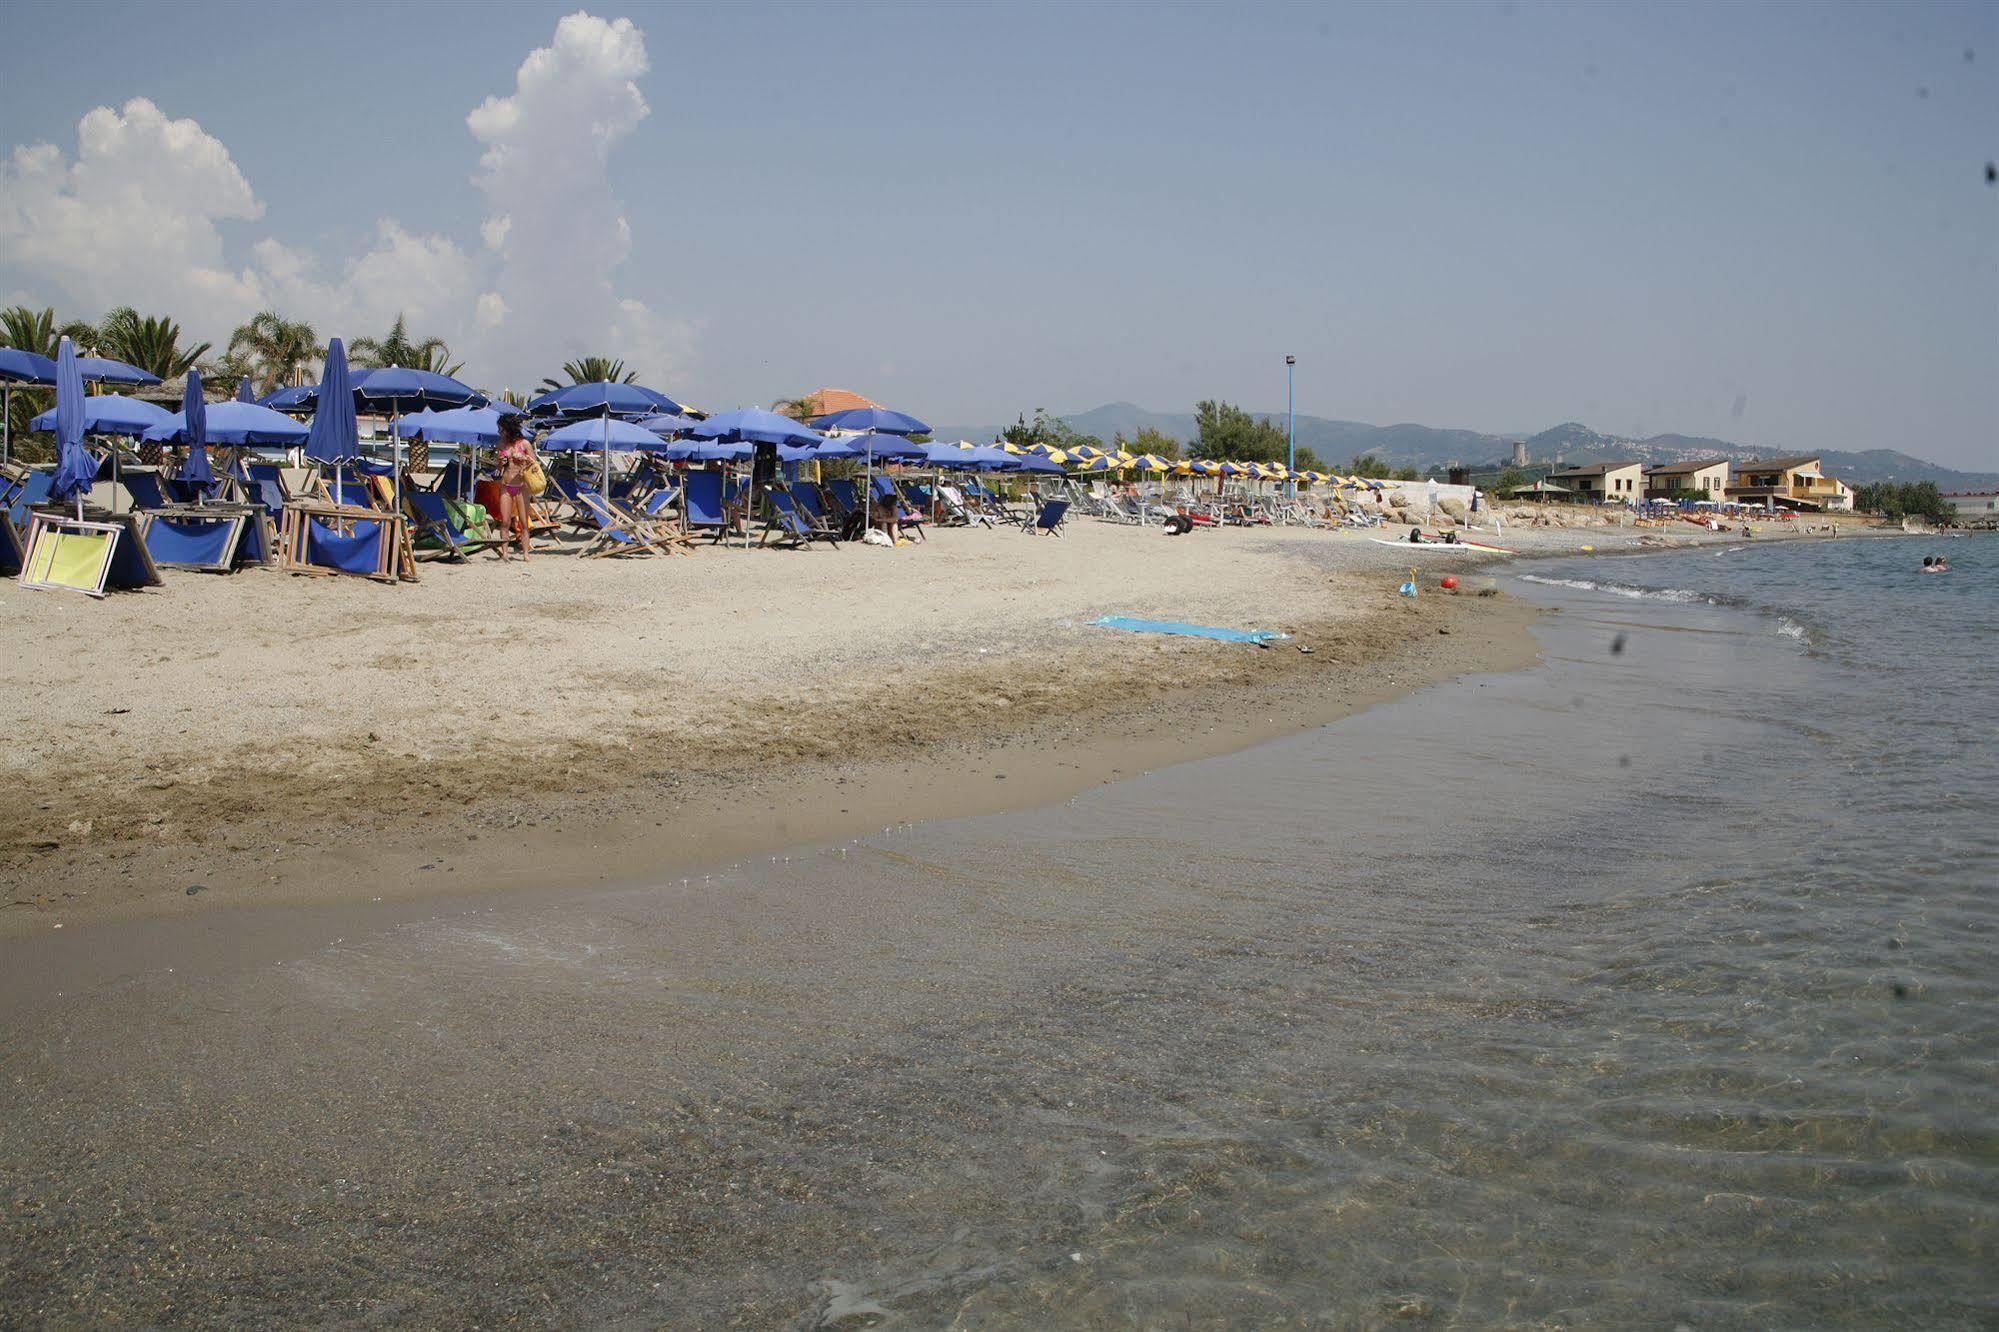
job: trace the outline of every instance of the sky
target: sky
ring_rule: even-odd
[[[576,354],[621,355],[649,385],[710,411],[841,385],[939,423],[997,423],[1040,406],[1067,413],[1118,400],[1179,412],[1206,396],[1281,412],[1290,353],[1301,414],[1527,433],[1573,418],[1614,434],[1706,434],[1779,450],[1898,448],[1957,467],[1999,468],[1999,191],[1985,176],[1999,149],[1999,4],[1952,4],[973,5],[397,5],[85,3],[18,7],[0,61],[0,297],[91,318],[117,303],[175,316],[194,338],[217,341],[261,307],[312,320],[321,335],[379,336],[396,313],[448,340],[481,388],[528,387]]]

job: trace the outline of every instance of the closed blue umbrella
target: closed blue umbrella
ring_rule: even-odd
[[[289,417],[253,402],[231,401],[205,405],[205,438],[209,444],[235,446],[294,446],[302,443],[308,438],[308,427]],[[175,414],[165,423],[145,432],[145,440],[164,443],[181,443],[188,437],[184,414]]]
[[[114,394],[88,396],[82,399],[83,433],[87,435],[119,435],[137,437],[174,419],[172,414],[155,404]],[[60,400],[57,407],[40,414],[31,420],[31,429],[56,430]]]
[[[252,385],[251,378],[245,374],[240,380],[233,400],[240,403],[249,404],[256,402]]]
[[[0,416],[0,464],[9,461],[11,456],[11,393],[16,384],[49,385],[55,383],[56,367],[52,360],[38,354],[14,348],[0,347],[0,386],[4,386],[4,391],[0,391],[0,403],[4,403],[4,416]]]
[[[214,478],[206,452],[207,434],[207,412],[198,370],[190,369],[186,376],[184,388],[183,429],[188,452],[186,460],[177,473],[177,479],[196,485],[198,497],[204,497]]]
[[[317,405],[305,445],[305,456],[323,464],[335,466],[336,504],[345,502],[337,465],[359,456],[358,428],[346,356],[341,338],[334,338],[329,342],[321,380],[318,387]]]
[[[877,406],[871,406],[844,410],[815,418],[812,424],[819,430],[842,430],[900,435],[927,434],[931,432],[930,426],[907,414]]]
[[[49,415],[54,418],[50,426],[56,435],[58,463],[51,489],[51,498],[57,502],[75,496],[78,518],[82,517],[82,503],[96,477],[97,463],[83,447],[85,423],[83,386],[74,348],[68,337],[60,339],[56,363],[56,386],[57,405]]]

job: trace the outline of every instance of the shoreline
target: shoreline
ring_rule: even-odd
[[[687,727],[650,725],[610,735],[572,727],[563,745],[542,749],[525,769],[540,779],[518,788],[491,781],[491,757],[410,751],[347,735],[339,775],[265,772],[255,791],[229,790],[220,800],[213,776],[167,806],[156,791],[186,787],[115,758],[90,789],[63,799],[32,799],[45,793],[33,771],[1,802],[13,849],[0,861],[0,940],[109,922],[199,915],[221,909],[457,898],[529,890],[559,891],[660,878],[917,820],[959,818],[1052,804],[1104,782],[1321,726],[1424,686],[1468,674],[1520,669],[1537,659],[1529,626],[1539,612],[1505,595],[1394,596],[1393,553],[1375,545],[1359,551],[1363,566],[1351,566],[1355,542],[1312,532],[1319,542],[1230,534],[1295,584],[1290,599],[1309,611],[1281,625],[1295,635],[1267,650],[1090,630],[1078,640],[1012,645],[992,663],[962,661],[898,672],[887,687],[858,689],[850,672],[837,705],[819,700],[827,727],[797,744],[796,698],[755,699],[703,747],[690,746]],[[1600,533],[1567,532],[1522,556],[1566,556]],[[1499,571],[1490,562],[1457,568],[1470,591]],[[1134,532],[1111,528],[1102,535],[1131,548]],[[1101,672],[1123,684],[1095,691],[1089,681]],[[876,756],[859,761],[849,756],[858,737]],[[1419,569],[1426,586],[1451,569]],[[1114,676],[1135,665],[1149,677]]]

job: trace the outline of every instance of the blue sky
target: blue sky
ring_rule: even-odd
[[[1616,433],[1710,433],[1779,449],[1895,447],[1963,466],[1999,467],[1999,193],[1982,176],[1999,149],[1999,6],[969,6],[607,6],[557,35],[562,5],[259,6],[189,2],[22,7],[0,60],[0,145],[42,155],[0,177],[0,294],[91,315],[120,299],[178,314],[200,338],[221,338],[243,305],[274,301],[352,338],[403,304],[473,358],[467,376],[490,388],[523,382],[579,350],[627,354],[654,386],[714,409],[838,383],[942,422],[993,422],[1042,404],[1063,412],[1118,399],[1178,411],[1205,395],[1281,410],[1284,353],[1297,354],[1299,410],[1359,420],[1533,431],[1570,417]],[[86,151],[78,123],[102,106],[111,132]],[[489,98],[510,99],[475,138],[466,116]],[[548,77],[531,87],[522,61],[553,45]],[[605,156],[591,150],[591,126],[610,126]]]

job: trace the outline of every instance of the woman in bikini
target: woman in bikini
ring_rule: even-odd
[[[499,439],[497,460],[500,471],[500,519],[502,533],[517,533],[521,557],[524,562],[530,557],[531,508],[526,489],[526,470],[534,458],[532,446],[523,438],[519,415],[509,413],[498,419]],[[499,548],[504,559],[506,549],[503,543]]]

